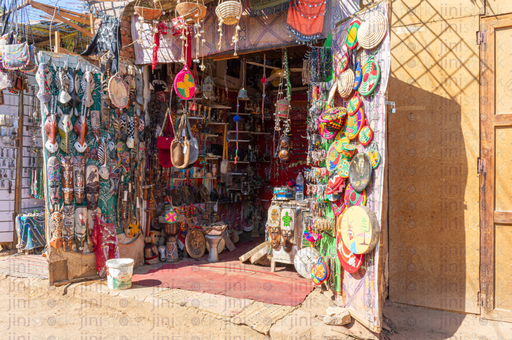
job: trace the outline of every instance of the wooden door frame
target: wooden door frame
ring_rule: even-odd
[[[498,16],[482,17],[480,21],[480,31],[483,36],[483,41],[480,47],[480,101],[479,105],[480,113],[480,158],[478,166],[478,171],[480,175],[480,290],[479,302],[482,316],[489,319],[505,321],[512,321],[512,313],[501,311],[495,309],[495,229],[494,224],[504,220],[505,214],[510,218],[511,213],[498,213],[494,213],[495,201],[495,126],[512,126],[512,120],[508,117],[495,114],[496,105],[495,100],[496,96],[495,89],[495,62],[496,58],[495,45],[495,30],[501,28],[512,27],[512,14]]]

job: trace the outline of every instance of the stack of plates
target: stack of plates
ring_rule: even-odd
[[[367,49],[371,49],[379,45],[383,39],[386,34],[387,30],[387,21],[385,15],[379,12],[370,14],[368,19],[361,24],[357,33],[357,39],[358,43],[362,48]]]

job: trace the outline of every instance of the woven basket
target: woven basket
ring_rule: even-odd
[[[162,9],[152,8],[140,6],[135,6],[134,9],[138,16],[143,18],[143,19],[147,21],[158,20],[161,16],[163,14],[163,10]]]
[[[338,92],[342,98],[347,98],[350,94],[352,91],[354,84],[355,77],[353,72],[352,69],[348,68],[347,70],[340,74],[337,80],[337,86]]]
[[[357,39],[360,46],[365,49],[371,49],[379,45],[385,36],[387,31],[387,20],[383,13],[378,12],[376,13],[372,13],[366,21],[362,23],[357,33]]]
[[[176,10],[179,14],[179,15],[183,17],[185,21],[188,25],[192,25],[205,17],[206,13],[206,7],[203,5],[196,2],[181,2],[176,5]]]
[[[228,25],[233,25],[237,23],[241,17],[243,8],[241,2],[233,0],[228,1],[220,2],[215,11],[218,18],[223,24]]]

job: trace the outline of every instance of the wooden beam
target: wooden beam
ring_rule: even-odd
[[[498,114],[494,116],[494,125],[498,127],[511,126],[512,126],[512,116],[509,112],[508,114]]]
[[[249,61],[245,62],[248,64],[257,66],[262,67],[267,67],[265,68],[276,70],[280,70],[281,68],[269,65],[263,65],[265,64]]]
[[[65,18],[79,22],[86,25],[89,25],[89,18],[85,18],[81,15],[78,13],[70,12],[72,13],[64,12],[64,11],[60,9],[56,9],[52,6],[36,2],[32,2],[32,5],[34,8],[41,7],[37,9],[43,10],[41,9],[43,7],[47,9],[45,12],[52,16],[53,16],[53,11],[55,11],[56,15],[58,14]]]
[[[76,12],[61,8],[57,8],[57,13],[60,14],[64,13],[80,17],[84,19],[88,19],[88,16],[85,14],[80,13]],[[29,1],[31,4],[36,3],[36,5],[41,5],[47,7],[51,10],[53,11],[55,8],[55,7],[50,5],[37,2],[30,0]]]
[[[495,211],[494,214],[494,222],[497,224],[510,224],[512,221],[512,212],[504,211]]]
[[[89,16],[89,24],[91,32],[94,36],[95,33],[95,28],[94,23],[95,19],[93,15],[91,13]]]
[[[61,40],[60,33],[61,32],[57,31],[55,33],[55,38],[54,49],[55,53],[60,53],[60,48]]]
[[[95,36],[90,32],[86,30],[82,27],[66,19],[60,15],[56,13],[54,15],[53,11],[43,5],[36,2],[32,2],[32,6],[35,8],[40,10],[48,14],[75,29],[90,37],[91,37]]]
[[[29,5],[31,2],[32,1],[28,0],[16,7],[16,11],[17,10],[21,9]],[[15,10],[10,10],[4,13],[2,13],[2,15],[6,15],[10,14],[10,13]]]

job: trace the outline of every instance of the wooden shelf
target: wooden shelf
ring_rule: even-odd
[[[172,177],[171,175],[171,180],[188,180],[193,179],[191,180],[196,179],[212,179],[216,180],[219,178],[215,177],[195,177],[179,178],[172,178]]]
[[[225,125],[229,123],[217,122],[207,122],[206,126],[207,125]]]
[[[238,115],[243,116],[249,116],[254,114],[251,113],[238,113]],[[229,115],[236,115],[236,112],[228,112]]]
[[[251,162],[241,161],[237,161],[237,164],[242,164],[257,163],[271,163],[268,161],[255,161]],[[236,162],[230,160],[227,162],[232,163]]]
[[[255,135],[269,135],[272,133],[268,132],[260,132],[244,131],[238,131],[238,133],[247,133]],[[228,130],[228,133],[232,133],[236,132],[236,130]]]
[[[192,116],[187,118],[192,119],[193,119],[200,120],[198,119],[202,120],[206,118],[203,117]]]

